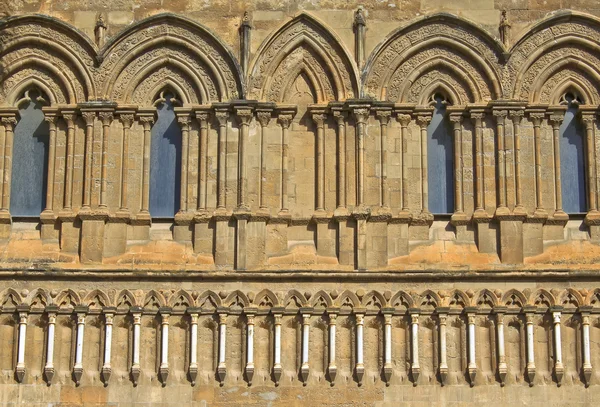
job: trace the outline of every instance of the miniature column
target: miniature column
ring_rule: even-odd
[[[107,201],[108,169],[108,143],[110,132],[110,126],[113,119],[113,114],[110,112],[100,112],[99,116],[102,122],[102,153],[101,176],[101,181],[100,202],[99,206],[105,208],[107,207]]]
[[[128,183],[129,161],[129,141],[130,131],[133,121],[133,114],[120,114],[119,118],[122,123],[123,128],[122,133],[123,143],[122,148],[123,154],[122,158],[121,189],[120,211],[127,211],[128,205],[127,197],[128,191]]]
[[[149,194],[150,174],[151,138],[151,128],[155,118],[152,116],[143,116],[139,118],[143,126],[144,132],[143,166],[142,177],[143,178],[142,185],[142,203],[140,212],[149,217],[149,200],[150,192]]]
[[[377,117],[380,122],[380,207],[385,208],[389,206],[388,200],[389,190],[388,192],[387,171],[387,153],[388,155],[387,140],[388,125],[391,114],[391,111],[377,111]]]
[[[83,351],[84,333],[86,313],[82,312],[77,312],[77,328],[76,345],[75,362],[73,370],[73,374],[77,385],[79,387],[81,378],[83,371]]]
[[[362,381],[364,374],[364,318],[364,314],[360,313],[356,313],[356,318],[356,374],[359,387],[362,385]]]
[[[91,205],[92,171],[93,143],[94,127],[94,123],[96,115],[95,112],[86,111],[81,113],[86,123],[85,142],[85,152],[84,187],[83,208],[89,209]],[[51,132],[49,163],[51,163],[52,172],[54,172],[54,148],[52,140],[52,134]],[[52,197],[49,186],[48,191],[48,196],[47,200]],[[50,177],[47,185],[50,186]]]
[[[582,117],[586,132],[586,142],[585,147],[586,153],[587,169],[586,173],[588,192],[588,200],[589,212],[593,212],[597,211],[597,194],[595,153],[596,149],[595,140],[595,135],[596,119],[594,115],[587,114],[583,114]]]
[[[45,119],[49,125],[49,139],[48,164],[46,200],[46,207],[44,211],[52,214],[53,211],[54,187],[55,159],[56,145],[56,132],[57,128],[56,124],[58,119],[56,115],[50,115],[46,114]],[[92,131],[93,129],[93,121],[94,113],[83,113],[87,124],[90,114],[92,115],[91,122],[92,120]]]
[[[468,324],[468,372],[470,380],[470,385],[474,386],[474,382],[477,371],[476,356],[475,330],[475,312],[467,312]]]
[[[169,324],[170,310],[160,310],[161,320],[161,354],[159,372],[159,377],[164,387],[166,384],[169,373],[168,353],[169,351]]]
[[[12,163],[12,155],[14,131],[14,127],[16,126],[17,122],[16,118],[12,117],[3,117],[1,119],[5,129],[4,156],[4,167],[3,176],[2,209],[3,212],[8,212],[10,204],[10,195]]]
[[[227,324],[226,326],[227,318],[227,314],[223,312],[218,314],[219,318],[219,341],[218,360],[217,375],[221,385],[223,385],[226,374],[226,344]]]
[[[267,128],[271,118],[271,110],[266,111],[257,111],[257,120],[260,125],[260,147],[259,166],[260,170],[259,185],[259,208],[265,210],[267,209],[266,200],[266,183],[267,173],[266,167],[267,145],[265,134],[265,129]]]
[[[408,125],[411,119],[411,116],[407,114],[400,114],[397,118],[401,125],[401,138],[402,152],[401,157],[402,161],[401,165],[402,169],[402,181],[401,185],[402,193],[401,192],[402,200],[402,212],[407,213],[409,212],[408,203],[408,192],[409,188],[408,183],[408,149],[404,146],[407,142],[408,138]]]
[[[383,370],[384,374],[384,378],[386,382],[386,386],[390,386],[390,380],[392,376],[392,317],[393,309],[384,311],[384,325],[385,329],[384,336],[384,366]]]
[[[25,364],[25,354],[26,340],[27,324],[28,316],[27,307],[18,307],[19,315],[18,345],[17,361],[16,372],[16,378],[19,383],[22,383],[26,371]]]
[[[337,313],[332,311],[328,311],[329,321],[329,362],[327,370],[332,387],[334,385],[336,374],[337,376],[336,355],[336,331],[337,317]]]
[[[302,316],[303,321],[302,324],[302,350],[301,359],[302,363],[301,368],[301,375],[304,385],[306,385],[309,373],[309,335],[310,321],[311,313],[303,313]]]
[[[475,138],[474,142],[475,146],[475,178],[476,186],[475,205],[476,211],[485,211],[484,179],[483,168],[484,167],[483,158],[483,125],[484,113],[474,112],[470,114],[474,122],[475,130]]]
[[[369,108],[355,108],[354,112],[357,130],[357,175],[356,173],[357,181],[356,205],[360,207],[364,204],[364,192],[365,156],[365,146],[364,148],[365,141],[366,125],[369,115]]]
[[[279,113],[277,121],[280,125],[282,130],[281,153],[281,186],[280,197],[281,201],[280,210],[280,214],[288,214],[288,163],[289,141],[289,127],[296,112],[294,111],[283,113]]]
[[[535,161],[535,179],[536,201],[536,212],[545,212],[543,208],[542,199],[542,179],[541,156],[541,130],[540,128],[542,120],[546,115],[543,113],[531,113],[530,116],[533,123],[534,129],[534,145],[535,151],[534,155]]]
[[[247,360],[246,369],[245,369],[248,382],[249,385],[252,385],[252,380],[254,372],[254,332],[255,320],[254,322],[255,315],[252,313],[247,313]]]
[[[496,136],[497,142],[498,170],[498,209],[502,208],[503,209],[507,207],[506,198],[506,178],[505,155],[505,147],[504,143],[505,135],[505,122],[508,111],[504,110],[494,110],[493,115],[496,119],[497,132]]]
[[[563,121],[563,115],[559,114],[552,114],[549,120],[552,124],[553,134],[554,173],[555,175],[554,183],[555,201],[555,208],[554,219],[559,218],[568,220],[568,215],[562,210],[562,198],[561,175],[560,150],[560,126]]]
[[[450,115],[450,120],[453,125],[453,131],[454,135],[453,139],[454,149],[454,174],[455,186],[454,196],[455,200],[454,205],[455,206],[454,211],[457,214],[464,214],[463,191],[463,169],[462,146],[462,122],[463,118],[461,113],[455,113]]]
[[[504,315],[503,311],[499,310],[495,310],[496,315],[498,351],[498,370],[502,388],[505,383],[505,379],[507,372],[507,365],[505,351],[504,324]]]
[[[564,372],[564,367],[562,361],[562,353],[561,330],[561,309],[555,308],[552,313],[553,319],[554,345],[555,359],[555,363],[554,368],[558,387],[560,387],[562,383],[562,379]]]
[[[274,331],[275,329],[274,338],[274,359],[273,374],[275,381],[275,385],[278,386],[282,371],[281,358],[281,323],[282,313],[274,313]]]
[[[252,109],[248,108],[236,108],[236,116],[239,122],[240,128],[238,154],[238,158],[239,168],[238,172],[239,176],[238,181],[238,208],[248,209],[249,207],[247,200],[247,175],[246,160],[247,152],[245,146],[248,140],[249,134],[249,127],[253,116]]]
[[[198,194],[197,207],[198,211],[206,210],[207,206],[207,165],[208,143],[208,120],[210,116],[208,112],[196,112],[196,117],[199,123],[200,129],[198,151],[199,160],[198,177]]]
[[[71,211],[72,205],[73,184],[74,162],[74,143],[76,114],[72,112],[64,112],[62,116],[65,120],[67,124],[67,142],[66,163],[66,167],[63,210]]]
[[[133,384],[137,386],[139,376],[141,371],[140,364],[140,351],[141,319],[141,309],[136,309],[133,313],[133,352],[131,372]]]
[[[194,386],[196,381],[198,370],[197,356],[198,334],[198,322],[199,314],[195,311],[190,313],[190,360],[188,373],[189,373],[190,378],[192,386]]]
[[[316,176],[317,192],[317,204],[316,211],[321,212],[325,210],[325,156],[324,125],[327,118],[327,115],[323,113],[316,113],[311,116],[317,127],[317,172]]]
[[[182,134],[181,166],[181,170],[180,207],[179,212],[187,212],[188,208],[188,183],[189,139],[189,132],[191,119],[188,112],[178,114],[177,119],[180,126]]]
[[[448,315],[447,313],[448,309],[438,310],[439,322],[439,334],[440,358],[439,371],[441,379],[442,385],[446,384],[449,369],[447,362],[447,319]]]
[[[590,318],[589,309],[581,307],[580,308],[582,316],[582,331],[583,353],[583,369],[585,381],[585,385],[589,387],[592,370],[591,358],[590,343]]]
[[[510,116],[513,123],[514,151],[514,166],[515,188],[515,212],[521,213],[524,211],[522,201],[521,181],[520,166],[520,126],[524,113],[522,110],[510,110]]]
[[[420,182],[421,188],[421,212],[425,214],[429,213],[428,206],[428,165],[427,142],[427,129],[431,121],[431,116],[417,116],[417,122],[420,127],[420,158],[421,178]]]
[[[50,386],[55,371],[53,362],[54,348],[55,327],[56,321],[56,313],[57,309],[48,309],[48,321],[47,340],[46,363],[44,370],[44,374],[47,382]]]
[[[215,114],[219,124],[218,141],[218,153],[217,176],[218,183],[217,200],[217,209],[225,209],[225,197],[226,175],[225,169],[226,153],[227,121],[229,116],[229,112],[225,110],[218,110]]]
[[[419,340],[418,334],[419,328],[419,310],[410,310],[411,322],[411,338],[412,356],[411,371],[413,378],[413,384],[416,385],[420,374],[419,355],[419,348],[418,344]]]
[[[534,358],[534,327],[533,322],[534,314],[534,310],[530,310],[529,312],[526,312],[526,325],[527,347],[527,357],[526,372],[530,387],[533,386],[533,380],[535,376],[536,370]]]
[[[107,384],[110,378],[112,372],[111,363],[112,341],[113,324],[114,312],[110,311],[105,313],[105,342],[104,357],[104,361],[101,373],[105,384]]]

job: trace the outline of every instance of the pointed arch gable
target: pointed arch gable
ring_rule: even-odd
[[[101,85],[105,96],[117,101],[130,102],[137,91],[142,93],[138,98],[147,99],[153,97],[143,94],[143,90],[148,90],[158,83],[170,80],[181,83],[193,96],[187,103],[207,103],[239,99],[244,96],[240,68],[230,50],[207,28],[189,19],[168,13],[164,13],[147,18],[129,27],[118,35],[101,50],[102,65],[101,70]],[[142,85],[142,90],[137,90]]]
[[[507,71],[513,74],[506,77],[506,88],[511,91],[505,96],[535,103],[554,103],[558,92],[565,86],[565,81],[572,79],[588,97],[585,104],[600,104],[597,67],[600,62],[600,20],[593,16],[571,11],[561,11],[541,21],[525,31],[511,49],[510,57],[507,63]]]
[[[280,102],[281,97],[286,93],[286,86],[290,86],[301,72],[305,71],[313,78],[312,83],[321,99],[317,102],[324,102],[328,99],[339,101],[359,97],[359,85],[358,74],[354,62],[338,37],[322,23],[312,16],[306,13],[302,13],[286,23],[262,43],[251,66],[248,87],[248,98]]]
[[[4,73],[0,87],[0,103],[3,99],[8,102],[26,86],[28,81],[35,80],[46,90],[53,103],[74,104],[96,98],[95,84],[93,78],[97,71],[96,47],[87,36],[69,25],[55,18],[43,15],[27,15],[8,18],[0,23],[0,58]]]
[[[446,13],[439,13],[413,22],[392,32],[372,53],[367,62],[363,71],[364,95],[383,100],[417,103],[425,88],[434,87],[439,83],[444,83],[454,91],[461,103],[485,102],[498,97],[502,94],[500,56],[504,51],[503,46],[482,29],[462,18]]]

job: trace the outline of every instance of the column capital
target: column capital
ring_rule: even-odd
[[[102,111],[98,114],[103,126],[110,126],[111,123],[114,117],[113,112],[103,111]]]
[[[411,116],[408,114],[400,114],[397,116],[397,120],[401,125],[401,127],[407,127],[411,120]]]
[[[273,111],[270,109],[266,110],[258,110],[256,113],[257,120],[261,126],[263,128],[267,127],[271,119]]]
[[[542,120],[546,117],[546,114],[543,112],[530,112],[529,115],[529,117],[535,126],[539,126],[540,125]]]
[[[247,106],[235,106],[234,109],[235,115],[240,125],[245,126],[249,125],[253,117],[253,110],[251,107]]]
[[[471,119],[475,120],[476,121],[482,121],[485,117],[485,113],[482,111],[471,111],[470,114]]]
[[[558,129],[562,123],[564,119],[564,114],[560,112],[551,112],[550,116],[549,117],[549,121],[552,125],[554,129]]]
[[[95,118],[96,118],[96,112],[92,111],[82,111],[81,114],[86,123],[86,126],[93,126]],[[52,119],[52,117],[56,118],[56,116],[51,116]],[[46,120],[50,121],[47,119],[46,119]]]
[[[14,117],[2,117],[1,120],[2,124],[6,127],[10,127],[12,132],[17,123],[17,119],[13,116]]]
[[[509,113],[509,117],[512,119],[513,123],[519,124],[525,115],[524,110],[510,110]]]
[[[186,130],[188,129],[191,122],[191,118],[189,112],[185,112],[187,113],[178,113],[177,116],[177,121],[182,129],[182,130]]]
[[[422,129],[427,127],[430,124],[432,117],[431,115],[418,115],[416,121]]]
[[[323,111],[314,111],[311,116],[312,119],[319,128],[323,127],[325,122],[327,119],[327,114]]]
[[[119,114],[119,119],[123,125],[124,129],[128,129],[132,126],[134,119],[134,114],[132,113],[123,113]]]
[[[391,117],[392,112],[390,107],[390,109],[380,109],[375,111],[375,115],[378,120],[379,120],[381,125],[386,125],[388,124]]]
[[[220,109],[215,111],[215,118],[216,118],[218,122],[220,127],[225,127],[229,118],[230,113],[228,110],[224,109]]]
[[[195,112],[195,116],[200,125],[201,128],[206,128],[208,124],[208,122],[210,118],[211,113],[208,111],[205,110],[201,111],[197,111]]]
[[[460,112],[453,112],[449,114],[449,119],[454,125],[461,124],[464,118],[463,114]]]
[[[366,123],[368,119],[370,114],[370,110],[369,107],[354,107],[352,111],[353,114],[358,125],[359,124],[364,124]]]

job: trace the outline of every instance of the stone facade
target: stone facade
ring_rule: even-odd
[[[320,405],[324,406],[469,405],[592,405],[600,395],[600,201],[600,131],[598,120],[600,96],[600,8],[595,1],[399,1],[195,2],[113,1],[94,2],[6,1],[0,8],[0,404],[36,406],[163,406]],[[13,174],[13,149],[21,106],[39,101],[48,129],[47,163],[43,164],[45,208],[33,217],[15,216],[10,194],[20,174]],[[166,91],[176,96],[174,111],[181,140],[178,209],[172,218],[153,218],[150,211],[151,135]],[[452,212],[433,215],[427,205],[437,162],[428,162],[428,130],[436,103],[443,103],[452,147]],[[562,193],[574,180],[561,175],[561,133],[568,109],[574,109],[584,147],[584,213],[565,213]]]

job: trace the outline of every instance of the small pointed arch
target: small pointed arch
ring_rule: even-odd
[[[154,311],[158,312],[158,310],[166,305],[166,301],[163,295],[159,292],[154,290],[150,290],[145,296],[143,302],[143,308],[146,310]]]
[[[519,291],[515,289],[509,289],[502,297],[501,303],[508,307],[516,307],[521,308],[527,304],[527,300],[525,296]]]
[[[508,71],[515,72],[511,92],[507,97],[538,103],[551,103],[552,95],[557,93],[559,88],[565,86],[566,80],[575,83],[588,94],[588,104],[599,104],[600,86],[598,82],[599,74],[596,67],[600,60],[600,20],[590,15],[572,11],[560,11],[529,28],[513,46],[507,65]]]
[[[108,295],[101,290],[95,289],[87,294],[82,303],[86,305],[91,309],[101,310],[105,307],[111,306],[113,305],[108,296]]]
[[[59,308],[74,308],[81,304],[81,299],[79,295],[75,291],[71,289],[67,289],[60,292],[56,298],[55,303]]]
[[[340,101],[359,97],[358,80],[358,73],[349,52],[345,48],[339,38],[318,19],[306,13],[301,13],[284,24],[262,43],[257,52],[249,71],[248,98],[276,102],[283,102],[290,87],[300,75],[304,74],[316,91],[317,104],[335,100]]]
[[[0,45],[0,59],[3,65],[4,75],[0,87],[0,103],[4,100],[10,100],[32,81],[45,88],[57,91],[49,93],[53,103],[68,104],[75,104],[95,98],[96,92],[92,75],[96,68],[96,48],[89,38],[68,24],[50,16],[33,14],[8,18],[0,22],[0,36],[3,40]]]
[[[362,74],[364,86],[364,94],[381,100],[409,103],[418,103],[424,90],[440,86],[447,88],[462,105],[471,102],[485,102],[499,97],[502,93],[500,58],[504,51],[503,45],[493,38],[482,28],[460,17],[446,13],[438,13],[413,21],[389,34],[374,50],[368,59]]]
[[[466,293],[461,290],[456,289],[452,291],[447,299],[447,305],[451,307],[460,308],[465,308],[470,306],[470,300]]]
[[[311,297],[310,302],[311,307],[321,309],[325,309],[332,306],[333,302],[330,295],[324,291],[320,290]]]
[[[122,310],[128,310],[132,307],[139,306],[138,302],[137,302],[135,297],[131,291],[125,289],[120,292],[115,298],[115,302],[117,309]]]
[[[233,310],[242,310],[250,305],[250,301],[245,294],[239,290],[235,290],[229,294],[226,298],[223,305]]]
[[[232,53],[226,45],[206,27],[190,19],[168,13],[161,13],[147,18],[131,25],[106,44],[101,51],[103,62],[101,70],[105,79],[102,85],[103,94],[114,100],[125,103],[148,103],[149,99],[156,90],[157,84],[172,83],[187,89],[181,94],[189,97],[184,103],[212,103],[244,98],[241,75],[241,70]]]
[[[387,302],[381,293],[373,290],[369,292],[362,298],[361,305],[364,308],[368,310],[380,310],[386,306]]]
[[[267,289],[263,289],[256,295],[254,303],[260,308],[270,308],[279,306],[279,300],[275,294],[271,291]]]
[[[414,307],[414,300],[410,294],[402,290],[401,290],[392,296],[390,302],[391,306],[398,310],[407,310]]]
[[[22,298],[18,292],[11,288],[6,288],[0,295],[0,307],[3,309],[7,309],[14,308],[21,304],[22,304]]]
[[[349,309],[351,310],[360,306],[360,301],[356,295],[356,294],[346,289],[336,300],[336,305],[341,309]]]
[[[438,294],[431,290],[426,290],[420,294],[419,308],[426,309],[434,309],[442,305],[442,300]]]
[[[195,306],[195,303],[192,297],[186,290],[180,289],[171,295],[168,300],[168,304],[172,309],[177,310],[186,310],[187,308]]]
[[[533,292],[530,296],[528,300],[528,305],[534,305],[537,307],[546,307],[550,308],[556,304],[554,296],[548,291],[544,289],[538,289]]]
[[[308,302],[303,294],[297,290],[291,289],[286,295],[283,301],[282,305],[286,308],[300,308],[308,304]]]
[[[214,292],[210,290],[206,290],[197,298],[197,303],[200,308],[204,310],[215,310],[222,305],[220,297]]]
[[[488,308],[492,309],[498,305],[498,299],[495,293],[487,289],[484,289],[479,292],[477,299],[475,303],[477,307],[484,308]]]
[[[568,288],[563,290],[558,297],[558,304],[566,308],[578,308],[584,304],[584,300],[581,294],[576,290],[572,288]]]
[[[37,288],[30,293],[25,301],[25,303],[29,305],[31,309],[45,309],[51,302],[51,298],[47,292],[47,291],[41,288]]]
[[[596,289],[590,291],[587,295],[585,301],[585,305],[588,305],[596,308],[600,308],[600,288],[596,288]]]

